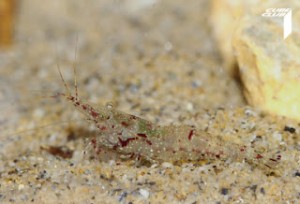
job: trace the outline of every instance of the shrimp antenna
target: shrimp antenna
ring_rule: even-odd
[[[78,100],[78,92],[77,77],[76,67],[77,63],[77,59],[78,43],[78,34],[77,32],[76,38],[76,42],[75,53],[75,57],[73,65],[74,82],[75,92],[75,99]]]
[[[67,95],[69,95],[70,97],[71,93],[71,92],[65,80],[64,79],[64,78],[61,72],[59,61],[58,53],[57,46],[56,49],[56,53],[57,67],[58,71],[60,75],[60,77],[66,89]]]

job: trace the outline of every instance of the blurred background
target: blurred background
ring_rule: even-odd
[[[178,120],[180,114],[187,112],[193,113],[204,108],[224,106],[236,106],[244,103],[237,84],[223,69],[220,58],[213,39],[209,22],[209,16],[210,2],[204,0],[200,1],[194,0],[187,4],[180,1],[140,0],[111,1],[101,0],[78,1],[56,0],[44,2],[36,0],[25,0],[21,1],[1,0],[1,31],[0,78],[2,94],[0,99],[2,107],[14,107],[18,112],[39,109],[45,110],[44,104],[50,103],[52,110],[56,107],[50,99],[45,97],[64,90],[57,69],[59,65],[67,81],[73,85],[73,74],[72,67],[76,64],[79,83],[80,96],[92,102],[102,104],[108,101],[113,101],[117,106],[125,111],[148,117],[155,121],[173,122]],[[74,58],[77,45],[77,59]],[[58,107],[65,107],[60,102]]]

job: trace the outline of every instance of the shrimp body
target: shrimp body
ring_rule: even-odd
[[[149,121],[133,115],[122,112],[116,109],[112,105],[100,106],[92,105],[85,101],[79,99],[78,94],[77,87],[76,70],[74,65],[74,81],[75,93],[73,96],[58,67],[59,73],[66,89],[65,93],[59,93],[55,95],[62,98],[73,105],[76,110],[84,114],[88,121],[92,122],[98,130],[99,134],[98,138],[91,139],[90,143],[95,153],[100,153],[99,148],[104,147],[121,155],[127,156],[138,159],[143,158],[150,161],[179,163],[186,162],[197,162],[205,160],[208,162],[218,160],[224,161],[229,160],[235,162],[246,162],[254,167],[258,167],[269,172],[280,164],[281,156],[278,152],[273,152],[269,150],[262,150],[256,147],[248,146],[242,146],[229,141],[225,141],[219,136],[214,136],[202,130],[197,129],[193,126],[185,125],[176,126],[172,125],[166,126],[159,126]]]
[[[247,162],[255,167],[259,167],[263,169],[272,170],[277,166],[281,158],[280,154],[263,151],[251,146],[242,146],[231,142],[225,141],[220,137],[211,135],[205,131],[197,129],[193,126],[186,125],[174,126],[176,125],[160,126],[154,124],[149,121],[133,115],[127,114],[115,109],[112,105],[102,106],[94,106],[71,95],[58,94],[64,97],[69,102],[79,111],[84,114],[86,118],[94,124],[98,130],[99,135],[96,139],[92,139],[91,142],[95,148],[103,146],[117,152],[122,155],[126,155],[132,158],[143,158],[150,161],[179,163],[186,162],[212,161],[219,160],[224,161],[229,160],[235,162]]]

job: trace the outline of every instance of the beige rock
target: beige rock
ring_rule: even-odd
[[[224,67],[232,76],[236,76],[238,74],[238,70],[236,58],[233,51],[232,44],[232,37],[234,32],[236,28],[240,22],[240,19],[248,15],[259,16],[269,8],[290,8],[294,9],[299,8],[300,1],[294,0],[254,0],[248,1],[226,0],[213,0],[211,4],[211,10],[210,21],[212,28],[213,33],[220,51],[223,62]]]
[[[224,0],[225,1],[214,0],[212,3],[211,21],[213,32],[220,50],[226,70],[233,76],[240,77],[244,86],[244,91],[245,97],[250,104],[270,113],[281,115],[296,119],[300,119],[300,46],[299,25],[300,19],[298,10],[300,7],[300,1],[288,0],[284,1],[276,0],[264,0],[246,1]],[[292,8],[293,28],[292,35],[283,41],[283,18],[269,18],[260,16],[269,8]]]
[[[244,93],[247,100],[250,104],[270,113],[286,116],[295,119],[300,120],[300,33],[299,31],[300,13],[294,8],[293,17],[293,32],[285,41],[283,38],[283,18],[270,18],[257,15],[251,15],[242,18],[233,38],[233,46],[236,51],[240,74],[244,87]]]

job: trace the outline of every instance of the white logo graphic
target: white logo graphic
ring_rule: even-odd
[[[292,10],[289,8],[270,8],[265,10],[267,11],[261,15],[264,17],[283,17],[284,37],[285,40],[291,33],[292,31]]]

